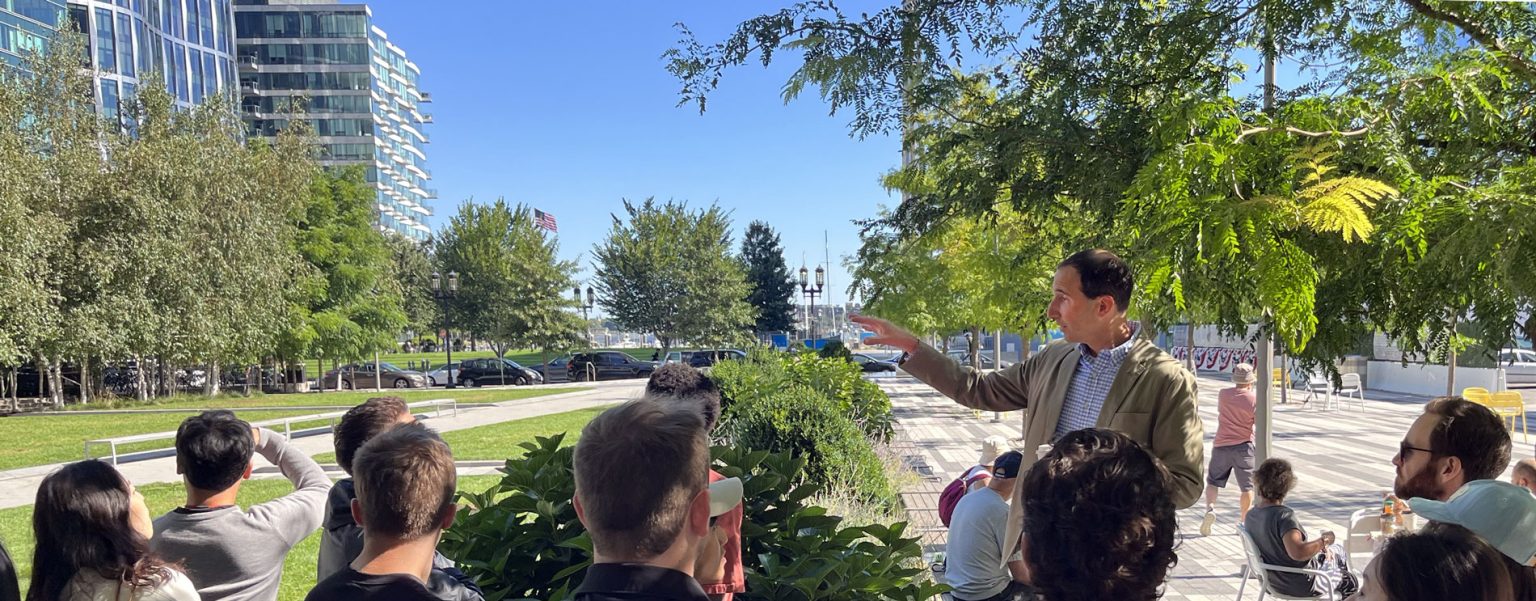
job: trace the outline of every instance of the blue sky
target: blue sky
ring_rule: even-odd
[[[550,212],[558,218],[561,254],[590,268],[590,248],[605,236],[622,199],[678,199],[700,207],[715,201],[732,213],[738,247],[741,232],[751,220],[765,220],[779,232],[792,270],[805,254],[812,268],[823,261],[823,231],[830,238],[832,301],[841,303],[848,280],[839,258],[858,250],[857,229],[850,221],[874,216],[881,204],[893,206],[900,200],[878,184],[881,175],[899,163],[899,144],[895,138],[850,139],[846,114],[831,115],[814,92],[785,106],[779,92],[795,62],[787,59],[768,68],[754,65],[730,71],[702,116],[693,105],[677,107],[679,86],[659,57],[679,39],[673,23],[684,22],[704,41],[716,41],[729,34],[739,22],[780,6],[776,3],[706,2],[556,2],[371,0],[374,21],[422,70],[421,85],[434,99],[422,109],[434,115],[426,151],[438,193],[432,225],[444,224],[463,200],[491,201],[500,196]]]

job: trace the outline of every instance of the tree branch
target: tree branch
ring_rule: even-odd
[[[1527,77],[1536,78],[1536,63],[1510,50],[1496,34],[1488,29],[1461,16],[1431,6],[1423,0],[1406,0],[1407,4],[1420,14],[1429,18],[1451,24],[1481,44],[1497,53],[1499,57],[1513,69],[1520,72]]]
[[[1315,132],[1289,126],[1283,128],[1263,126],[1242,130],[1234,142],[1240,142],[1243,138],[1253,134],[1282,130],[1288,133],[1315,138],[1336,135],[1344,137],[1350,137],[1362,135],[1368,132],[1373,123],[1354,130],[1341,131],[1331,130]]]

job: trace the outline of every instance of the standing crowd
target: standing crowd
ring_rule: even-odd
[[[901,348],[903,369],[964,406],[995,411],[1024,409],[1022,447],[988,439],[981,460],[946,490],[940,511],[950,529],[944,575],[954,601],[1149,601],[1159,598],[1178,559],[1176,511],[1205,499],[1200,534],[1211,535],[1220,491],[1234,476],[1240,490],[1238,534],[1270,570],[1258,575],[1269,592],[1292,598],[1353,598],[1365,601],[1536,601],[1536,461],[1521,461],[1510,484],[1495,480],[1511,462],[1511,440],[1502,420],[1487,408],[1453,396],[1432,400],[1405,435],[1393,459],[1396,498],[1427,523],[1419,530],[1385,538],[1364,570],[1355,569],[1330,531],[1311,538],[1288,503],[1300,477],[1283,458],[1254,465],[1252,367],[1236,368],[1233,388],[1220,392],[1215,446],[1207,466],[1193,375],[1140,335],[1140,325],[1126,319],[1133,283],[1130,267],[1109,251],[1089,250],[1071,256],[1057,269],[1049,313],[1067,338],[1011,368],[986,374],[960,366],[903,329],[872,316],[854,318],[876,334],[865,342]],[[295,545],[319,529],[323,538],[311,600],[481,600],[476,583],[435,549],[457,514],[453,452],[435,432],[416,422],[401,399],[373,398],[348,412],[334,430],[337,461],[349,477],[332,484],[318,465],[271,430],[255,429],[225,410],[187,418],[176,432],[176,466],[185,486],[186,503],[153,520],[140,494],[115,468],[98,460],[68,464],[42,481],[34,511],[36,544],[27,601],[272,601],[277,597],[285,558]],[[710,379],[685,365],[658,368],[641,397],[605,411],[586,425],[574,451],[575,509],[591,538],[592,563],[572,596],[578,601],[718,601],[745,592],[741,537],[744,519],[742,482],[711,470],[710,435],[720,411],[720,394]],[[243,509],[236,500],[258,453],[294,484],[294,493]],[[0,601],[19,596],[4,553],[0,548]]]

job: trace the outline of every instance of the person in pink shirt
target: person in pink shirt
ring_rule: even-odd
[[[1240,522],[1246,518],[1252,499],[1252,472],[1254,465],[1254,428],[1256,397],[1253,386],[1256,379],[1253,367],[1245,362],[1233,366],[1232,377],[1235,386],[1219,391],[1218,410],[1219,423],[1206,476],[1207,484],[1205,489],[1206,511],[1200,530],[1201,536],[1209,536],[1216,518],[1215,505],[1219,490],[1225,487],[1229,477],[1235,472],[1240,493]]]

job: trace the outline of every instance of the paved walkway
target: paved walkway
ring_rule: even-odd
[[[447,411],[439,418],[433,410],[423,413],[425,423],[440,432],[464,429],[490,424],[612,404],[636,397],[643,390],[644,380],[619,380],[581,384],[590,390],[507,401],[473,408],[461,408],[456,416]],[[0,509],[31,504],[35,499],[37,487],[43,478],[63,464],[52,464],[0,472]],[[174,456],[169,450],[127,456],[138,460],[122,461],[117,468],[131,481],[137,484],[180,481],[175,471]],[[332,437],[328,432],[310,430],[308,436],[298,432],[290,444],[307,454],[314,455],[334,451]],[[465,461],[460,463],[460,475],[480,475],[494,473],[504,462]],[[282,476],[275,467],[258,458],[252,478],[277,478]],[[326,466],[333,476],[341,477],[342,472],[334,466]],[[452,398],[451,391],[444,391],[443,398]]]
[[[1367,391],[1364,411],[1355,408],[1326,411],[1299,408],[1293,391],[1293,403],[1274,409],[1274,456],[1292,460],[1300,481],[1289,503],[1311,536],[1327,528],[1343,535],[1352,511],[1378,507],[1381,495],[1390,489],[1395,473],[1390,461],[1410,424],[1420,413],[1425,397]],[[977,415],[909,377],[876,378],[891,397],[901,439],[896,448],[924,480],[903,492],[914,529],[922,535],[926,553],[941,551],[945,533],[937,518],[937,495],[958,473],[975,463],[982,439],[993,434],[1018,439],[1020,424],[1018,413],[1004,413],[998,422],[990,411]],[[1229,601],[1236,596],[1243,554],[1236,535],[1236,484],[1231,482],[1218,501],[1218,519],[1211,538],[1198,536],[1204,502],[1179,513],[1178,563],[1172,573],[1164,599],[1171,601]],[[1200,377],[1200,412],[1205,424],[1207,452],[1217,425],[1216,391],[1230,385],[1224,378]],[[1515,433],[1514,458],[1533,457],[1533,447]]]

